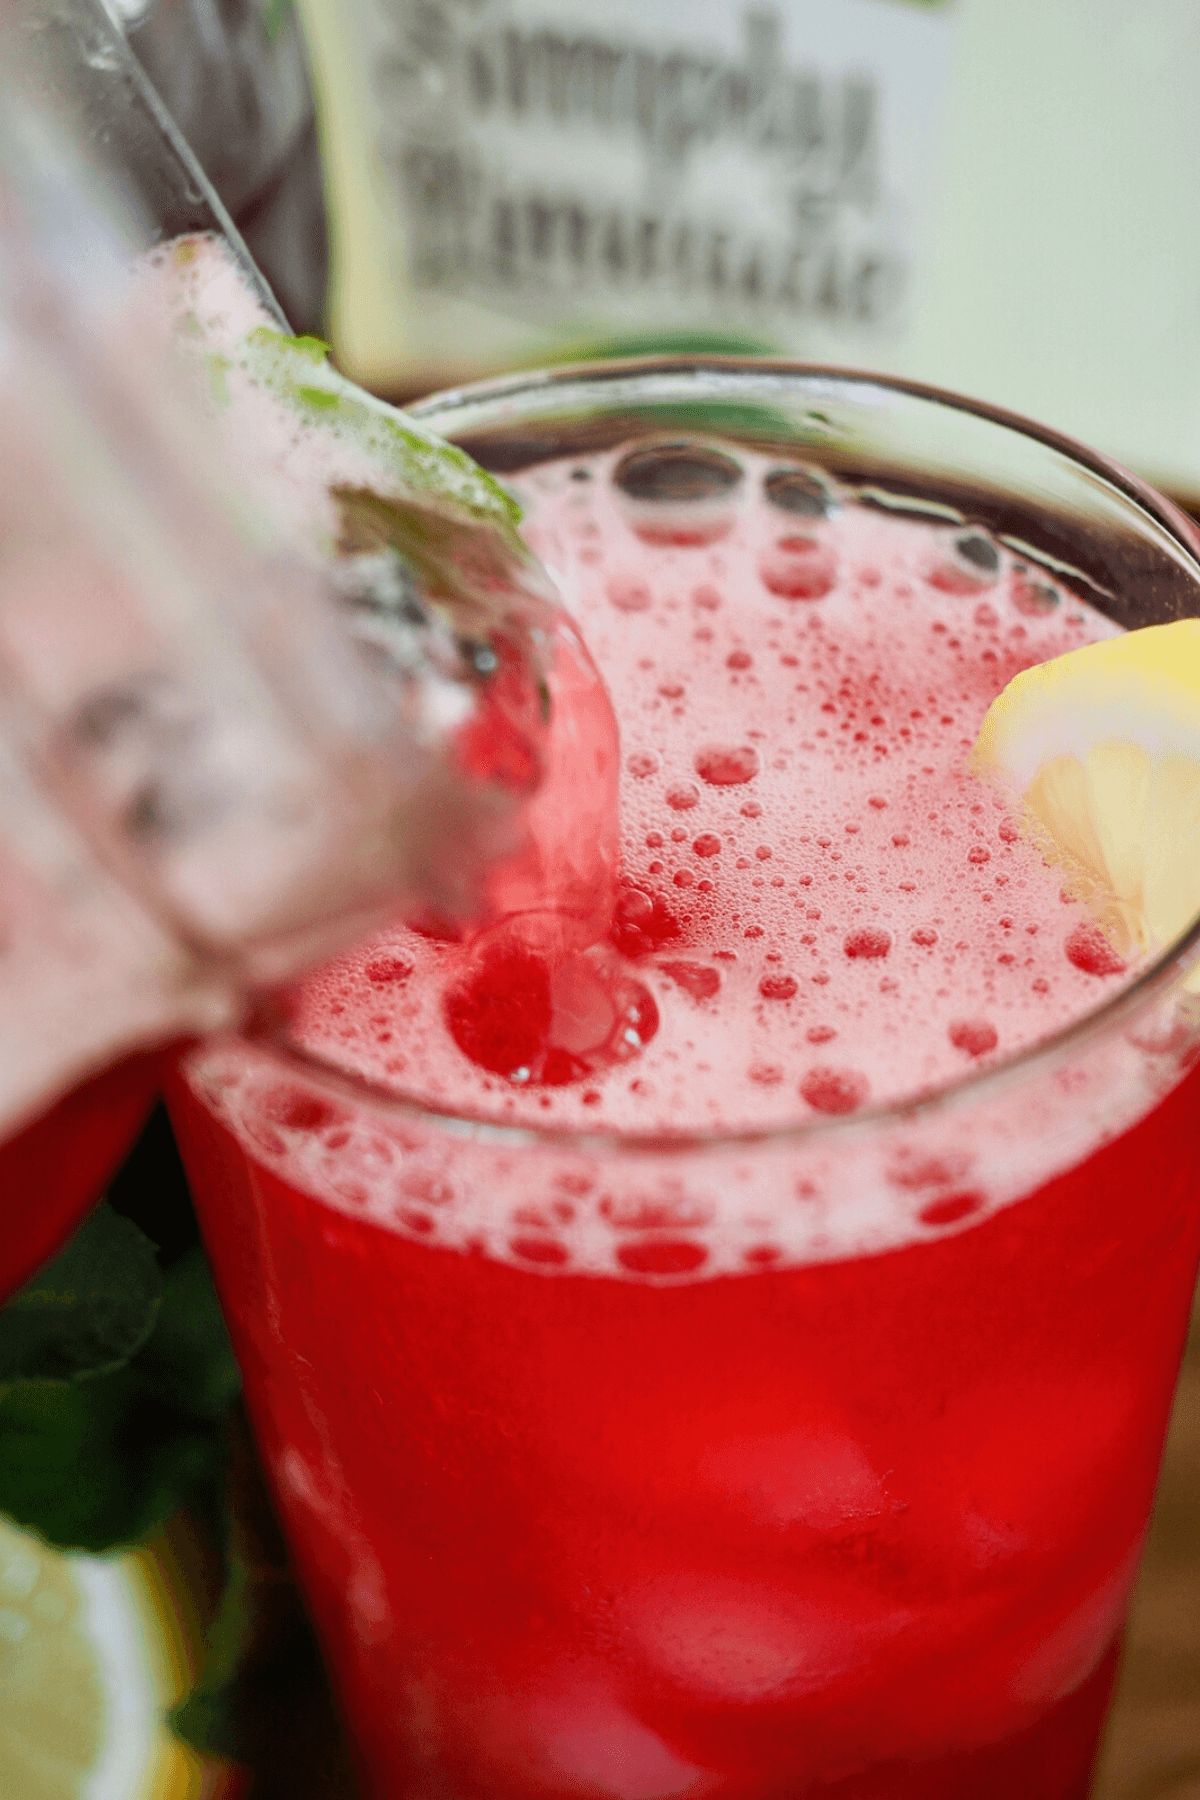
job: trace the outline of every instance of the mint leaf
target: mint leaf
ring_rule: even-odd
[[[164,1281],[151,1243],[137,1227],[102,1204],[68,1246],[0,1312],[0,1510],[62,1547],[99,1551],[137,1541],[185,1504],[213,1522],[219,1518],[227,1414],[241,1383],[202,1252],[197,1247],[179,1258]]]
[[[155,1429],[155,1423],[139,1415],[137,1384],[129,1370],[123,1370],[86,1382],[24,1381],[11,1384],[0,1402],[0,1510],[60,1547],[98,1552],[136,1542],[177,1508],[182,1492],[219,1477],[219,1453],[201,1433]]]
[[[224,1418],[241,1389],[240,1373],[230,1345],[203,1251],[197,1247],[187,1252],[173,1265],[166,1278],[162,1304],[152,1337],[137,1358],[136,1370],[146,1392],[153,1395],[164,1407],[186,1419],[216,1423]]]
[[[307,411],[321,413],[335,410],[339,404],[337,395],[324,388],[298,384],[295,389],[295,398]]]
[[[293,336],[290,342],[295,353],[306,356],[314,363],[319,365],[326,362],[331,352],[331,346],[326,340],[310,334]]]
[[[64,1249],[0,1309],[0,1387],[15,1380],[84,1380],[118,1369],[149,1339],[157,1320],[164,1285],[153,1245],[136,1226],[103,1203],[95,1209]]]
[[[324,341],[310,337],[291,338],[266,325],[255,328],[232,352],[248,379],[317,426],[335,430],[377,462],[381,475],[406,489],[405,502],[445,507],[460,518],[489,519],[501,535],[515,564],[529,566],[529,554],[516,531],[522,514],[517,501],[463,451],[437,437],[418,422],[350,382],[316,352]]]
[[[487,522],[461,519],[436,508],[384,496],[369,489],[340,486],[331,489],[341,514],[340,552],[349,555],[391,550],[399,554],[425,600],[443,604],[453,616],[456,630],[488,636],[494,595],[512,584],[513,569],[504,540]]]

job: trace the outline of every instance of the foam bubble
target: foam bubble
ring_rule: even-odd
[[[966,774],[961,759],[989,703],[1015,669],[1116,629],[1093,613],[1068,631],[1062,608],[1020,612],[1019,638],[1009,628],[1019,576],[1003,549],[987,600],[974,605],[924,577],[951,542],[945,529],[850,504],[792,535],[761,484],[774,465],[740,453],[745,478],[721,499],[736,510],[711,581],[695,581],[697,547],[665,542],[631,551],[627,503],[608,479],[617,452],[590,463],[588,480],[520,484],[534,535],[557,536],[563,586],[617,705],[626,751],[622,775],[622,868],[610,946],[619,968],[654,1004],[658,1026],[627,1059],[591,1056],[586,981],[525,1056],[471,1060],[448,1025],[444,999],[469,979],[479,948],[394,928],[301,991],[293,1029],[307,1051],[388,1086],[400,1078],[414,1103],[505,1123],[669,1136],[852,1119],[865,1108],[962,1079],[985,1057],[1018,1051],[1100,1003],[1129,978],[1109,944],[1064,914],[1055,877],[994,795]],[[947,1125],[874,1127],[861,1143],[713,1153],[713,1159],[583,1156],[594,1185],[568,1220],[551,1213],[566,1152],[507,1147],[412,1125],[407,1146],[385,1125],[394,1164],[368,1148],[381,1129],[352,1110],[325,1129],[301,1130],[263,1097],[280,1086],[279,1068],[254,1074],[233,1050],[205,1063],[204,1094],[257,1157],[333,1206],[358,1207],[389,1228],[450,1247],[474,1246],[550,1277],[582,1270],[664,1284],[745,1270],[762,1251],[783,1263],[859,1254],[970,1227],[1087,1149],[1152,1103],[1182,1051],[1170,1033],[1170,1051],[1113,1043],[1081,1060],[1068,1103],[1056,1087],[973,1105],[967,1134]],[[845,572],[815,608],[781,608],[759,581],[759,561],[784,536],[813,536]],[[642,580],[662,602],[640,616],[613,608],[608,585],[614,575]],[[497,997],[501,1025],[519,1036],[521,1003],[510,987]],[[559,1080],[511,1079],[556,1048]],[[441,1206],[401,1185],[401,1174],[453,1191]],[[686,665],[688,709],[662,691]],[[755,661],[733,684],[727,660],[744,647]],[[568,503],[594,531],[565,533]],[[924,1183],[895,1178],[905,1168],[933,1171]]]

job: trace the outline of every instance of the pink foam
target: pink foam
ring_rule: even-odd
[[[301,1025],[310,1046],[440,1104],[496,1116],[637,1129],[723,1128],[842,1111],[940,1085],[1038,1040],[1104,999],[1124,977],[1115,960],[1075,955],[1082,910],[1060,899],[1061,880],[1014,829],[1001,797],[966,773],[964,761],[988,704],[1017,670],[1116,629],[1060,588],[1053,608],[1032,615],[1023,604],[1030,575],[1003,551],[997,578],[950,583],[954,530],[850,503],[833,520],[806,520],[801,549],[794,521],[768,504],[759,485],[770,465],[746,456],[746,494],[720,544],[649,543],[629,522],[602,457],[587,481],[571,480],[568,466],[540,470],[523,481],[530,539],[552,568],[610,689],[621,725],[622,926],[617,935],[659,1007],[660,1030],[639,1056],[597,1078],[543,1092],[470,1065],[443,1028],[441,998],[464,952],[397,933],[312,984]],[[418,963],[401,1006],[383,1011],[362,970],[382,949]],[[820,562],[837,580],[821,595],[761,574],[771,556]],[[635,589],[646,604],[632,615],[627,596]]]

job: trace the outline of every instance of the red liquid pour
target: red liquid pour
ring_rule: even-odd
[[[548,1045],[551,1022],[549,965],[531,952],[514,949],[485,965],[467,984],[448,993],[445,1004],[448,1025],[462,1052],[483,1068],[510,1078],[521,1067],[541,1069]],[[557,1078],[568,1081],[572,1076],[569,1070]]]
[[[635,959],[650,954],[679,936],[679,927],[675,917],[660,897],[646,892],[638,887],[623,887],[618,896],[614,922],[610,935],[612,943],[626,958]]]
[[[500,655],[506,659],[483,691],[474,714],[458,735],[458,753],[464,769],[478,780],[489,782],[516,794],[532,794],[544,772],[538,741],[541,702],[526,671],[511,658],[511,654],[500,644]]]
[[[636,1057],[658,1030],[659,1016],[652,994],[623,968],[619,959],[608,947],[583,951],[544,949],[519,941],[510,927],[500,927],[476,954],[473,968],[447,992],[443,1003],[447,1027],[462,1052],[478,1066],[521,1086],[564,1086]]]

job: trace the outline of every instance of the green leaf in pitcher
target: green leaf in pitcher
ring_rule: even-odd
[[[522,514],[516,500],[462,451],[431,434],[406,415],[351,383],[326,360],[328,348],[319,338],[289,338],[268,326],[260,326],[233,352],[244,372],[265,390],[315,424],[335,432],[378,461],[381,474],[398,483],[414,497],[493,522],[522,561],[529,559],[515,532]]]

